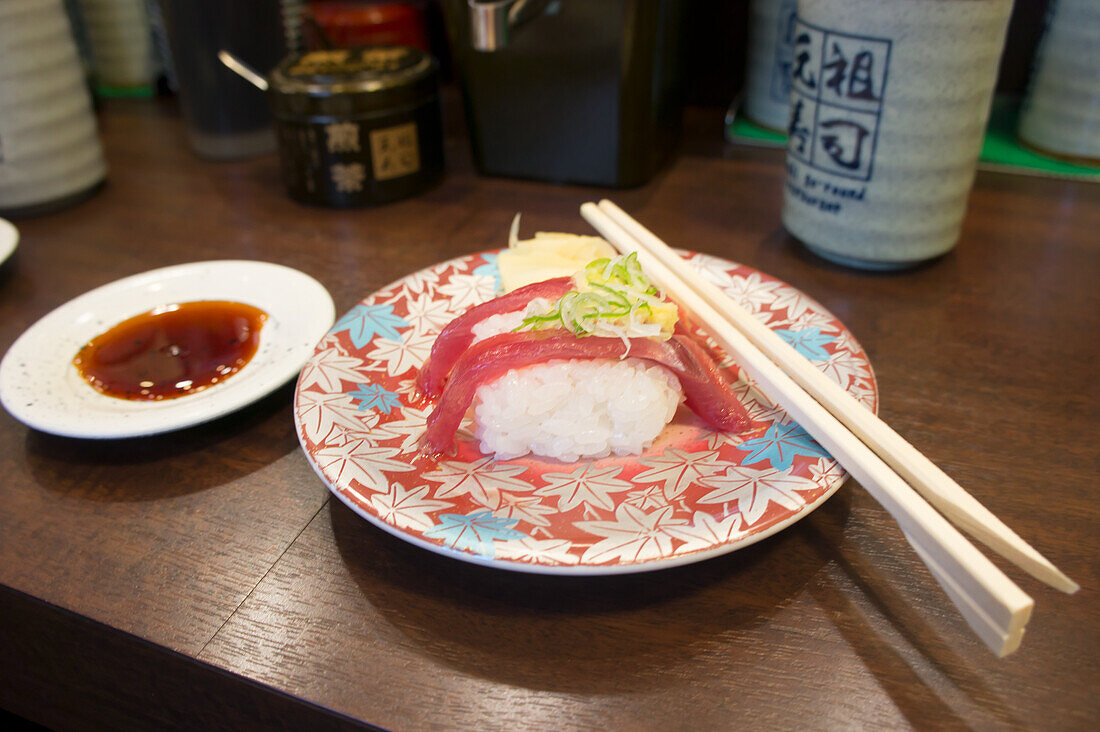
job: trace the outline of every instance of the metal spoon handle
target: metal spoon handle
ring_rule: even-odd
[[[266,79],[252,68],[228,51],[223,49],[217,54],[220,61],[227,67],[263,91],[267,91],[269,86]]]

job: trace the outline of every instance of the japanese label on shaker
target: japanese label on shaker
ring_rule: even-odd
[[[791,78],[793,91],[788,129],[788,151],[792,157],[820,171],[860,181],[871,181],[883,99],[888,75],[891,40],[836,32],[814,26],[796,18]]]
[[[334,153],[360,152],[359,127],[355,122],[340,122],[325,125],[327,152]]]
[[[415,173],[421,169],[416,123],[411,122],[404,124],[371,131],[369,135],[374,178],[380,181]]]
[[[351,122],[337,122],[326,124],[323,128],[325,135],[325,148],[330,154],[349,153],[357,153],[361,151],[359,138],[360,130],[358,124]],[[362,192],[367,173],[365,164],[353,160],[349,162],[332,162],[329,167],[329,176],[336,191],[340,193],[355,193]]]
[[[352,193],[362,191],[364,182],[366,178],[366,170],[364,164],[357,162],[350,163],[333,163],[330,167],[330,174],[336,191],[342,193]]]

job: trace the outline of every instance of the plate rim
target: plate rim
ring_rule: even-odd
[[[0,360],[0,403],[12,418],[35,430],[63,437],[95,440],[124,439],[157,435],[203,424],[235,412],[267,396],[294,378],[313,353],[314,345],[301,345],[302,359],[296,367],[286,366],[250,383],[251,389],[234,388],[235,382],[228,380],[208,409],[181,416],[166,407],[159,415],[161,424],[131,423],[124,419],[113,425],[101,423],[94,426],[80,423],[73,424],[37,414],[14,399],[19,377],[13,376],[15,359],[40,335],[43,328],[54,327],[52,321],[66,316],[69,312],[95,302],[116,291],[145,287],[160,280],[194,276],[193,270],[209,274],[209,270],[242,268],[256,272],[278,273],[300,281],[314,290],[309,299],[320,310],[314,316],[328,323],[323,330],[316,326],[318,337],[323,337],[335,321],[335,305],[326,287],[314,277],[288,265],[262,260],[234,259],[215,259],[180,263],[132,274],[95,287],[68,300],[47,312],[24,330],[11,344]],[[117,324],[135,313],[121,314],[106,317]],[[126,401],[104,396],[115,406]],[[180,402],[182,410],[191,411],[187,402]],[[63,369],[57,376],[62,382],[67,372]],[[234,299],[233,294],[227,291],[224,298]],[[263,365],[273,370],[277,363]],[[248,372],[248,364],[237,373]],[[170,404],[171,399],[159,404]],[[32,354],[28,360],[36,361]]]
[[[19,229],[10,221],[4,218],[0,217],[0,265],[8,260],[17,249],[21,237]]]

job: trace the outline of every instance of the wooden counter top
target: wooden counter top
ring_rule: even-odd
[[[852,482],[809,517],[762,543],[700,564],[631,576],[573,579],[522,575],[460,563],[416,548],[374,528],[331,497],[299,450],[291,415],[292,384],[232,416],[180,432],[136,440],[82,441],[41,434],[0,413],[0,707],[53,728],[335,728],[365,723],[391,729],[1078,728],[1100,719],[1097,502],[1100,323],[1100,185],[979,172],[959,247],[938,262],[897,274],[864,274],[827,264],[806,252],[778,224],[784,171],[782,152],[736,148],[722,143],[720,110],[692,110],[681,155],[649,185],[609,196],[660,236],[675,244],[750,264],[803,290],[843,320],[867,350],[879,382],[882,416],[1084,588],[1074,596],[1062,595],[998,561],[1037,604],[1021,650],[999,661],[974,637],[886,513]],[[449,138],[447,178],[426,195],[375,209],[336,211],[294,204],[282,193],[275,156],[234,163],[206,162],[191,154],[171,104],[108,102],[99,117],[110,172],[107,187],[85,203],[52,215],[19,221],[21,246],[0,271],[0,352],[47,311],[90,289],[130,274],[182,262],[221,258],[264,259],[300,269],[327,285],[341,314],[377,288],[441,259],[504,245],[512,216],[522,211],[524,230],[589,231],[577,207],[609,192],[476,176],[463,138]]]

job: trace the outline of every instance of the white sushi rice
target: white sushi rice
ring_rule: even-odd
[[[495,382],[481,386],[477,391],[474,406],[476,432],[482,452],[495,454],[498,459],[509,459],[529,453],[570,462],[580,459],[640,453],[653,442],[672,418],[682,398],[681,386],[674,375],[666,369],[640,359],[629,358],[622,360],[554,360],[542,364],[511,370]]]

